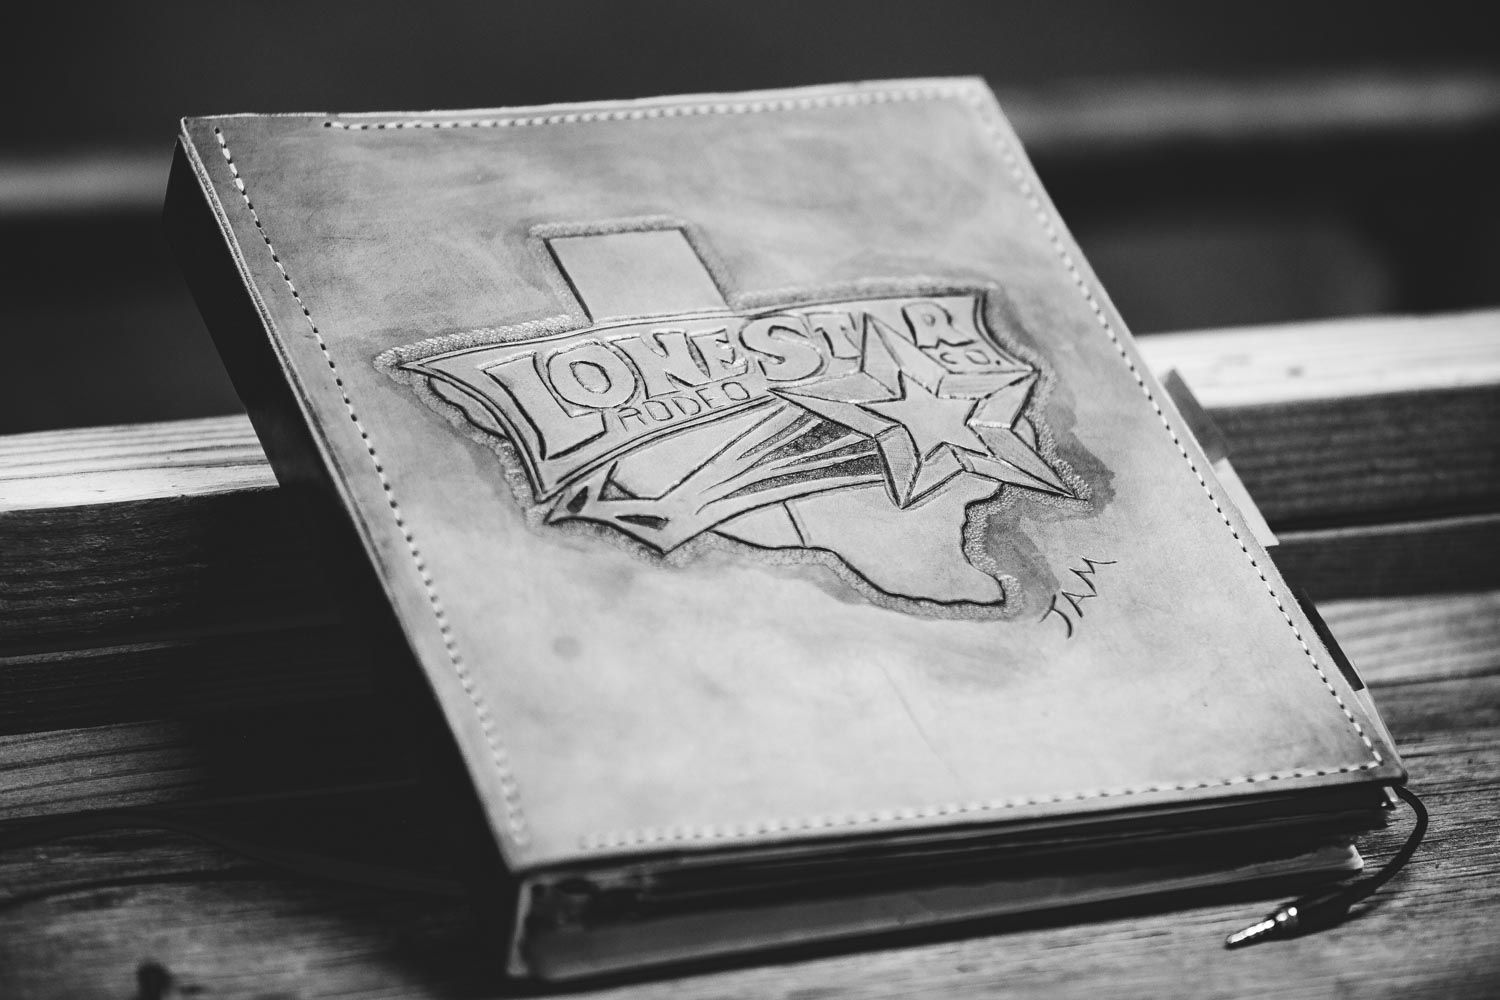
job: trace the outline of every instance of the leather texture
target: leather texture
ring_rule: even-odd
[[[276,417],[310,425],[317,461],[354,525],[457,737],[508,861],[519,872],[628,856],[1050,817],[1403,777],[1395,750],[1378,733],[1222,490],[1051,206],[988,90],[974,80],[919,80],[779,92],[534,109],[368,116],[241,116],[185,120],[183,163],[212,209],[259,313],[265,340],[240,348],[274,357],[297,408]]]

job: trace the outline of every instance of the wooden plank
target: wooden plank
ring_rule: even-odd
[[[1500,582],[1496,556],[1500,551],[1500,513],[1311,530],[1282,531],[1272,557],[1289,582],[1317,600],[1464,591]]]
[[[107,809],[192,805],[250,798],[289,798],[355,786],[387,786],[409,781],[414,750],[391,723],[388,707],[352,696],[335,702],[283,705],[270,709],[239,709],[122,724],[0,736],[0,822]]]
[[[0,657],[0,735],[170,718],[188,718],[227,711],[248,711],[276,705],[364,698],[371,694],[370,668],[344,625],[332,624],[97,646]]]
[[[257,488],[97,503],[81,503],[11,512],[0,516],[0,646],[0,652],[18,652],[153,640],[168,636],[254,631],[330,621],[327,593],[296,514],[278,491]]]
[[[1377,395],[1495,386],[1500,383],[1500,311],[1481,311],[1430,317],[1373,317],[1150,335],[1139,339],[1140,349],[1154,371],[1178,370],[1205,407],[1216,410]]]
[[[701,996],[758,998],[964,996],[1081,998],[1178,995],[1307,998],[1341,995],[1415,997],[1492,994],[1500,979],[1493,929],[1500,920],[1500,864],[1494,846],[1492,803],[1500,782],[1500,677],[1398,684],[1382,692],[1383,705],[1434,818],[1428,841],[1407,869],[1343,926],[1314,935],[1230,954],[1221,949],[1222,936],[1266,910],[1269,899],[1224,900],[1179,910],[1030,922],[1011,930],[971,929],[960,936],[571,993],[590,997]],[[94,834],[0,855],[0,995],[16,999],[65,995],[130,995],[142,964],[157,963],[184,992],[230,998],[278,995],[305,997],[494,995],[502,990],[490,971],[497,947],[467,904],[375,889],[310,882],[260,869],[224,852],[168,833]],[[1398,827],[1362,841],[1372,863],[1388,857],[1408,828],[1404,817]],[[391,856],[387,863],[432,864],[421,848],[412,856]]]
[[[39,510],[272,489],[277,484],[246,416],[232,416],[0,436],[0,511]]]
[[[1332,526],[1355,519],[1410,517],[1500,509],[1500,312],[1480,312],[1432,318],[1390,317],[1158,335],[1140,339],[1141,349],[1155,372],[1178,371],[1228,439],[1231,460],[1268,520],[1277,528]]]
[[[1330,527],[1353,522],[1470,513],[1500,508],[1500,394],[1488,387],[1446,391],[1436,398],[1429,393],[1396,393],[1280,405],[1225,408],[1210,412],[1230,443],[1230,459],[1269,522],[1280,529]]]
[[[1319,611],[1365,682],[1376,691],[1395,684],[1500,674],[1500,591],[1318,602]]]

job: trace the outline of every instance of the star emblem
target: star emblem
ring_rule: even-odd
[[[1062,496],[1074,495],[1037,451],[1035,432],[1022,414],[1039,374],[1021,361],[1003,362],[983,372],[954,372],[871,315],[863,326],[861,370],[842,377],[793,389],[772,390],[783,399],[872,440],[882,456],[888,494],[897,507],[907,508],[964,471],[1004,484]]]
[[[862,404],[867,411],[901,425],[912,440],[918,459],[926,459],[946,445],[982,454],[987,451],[984,443],[968,424],[979,404],[976,400],[954,397],[939,397],[903,371],[898,376],[898,397],[891,400],[879,400]]]

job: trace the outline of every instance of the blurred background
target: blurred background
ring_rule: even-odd
[[[925,75],[980,74],[995,88],[1077,238],[1136,333],[1377,313],[1451,310],[1500,305],[1500,44],[1481,3],[1136,3],[568,2],[530,4],[342,2],[26,6],[7,11],[8,49],[0,73],[7,99],[0,149],[0,329],[5,353],[0,433],[229,413],[240,408],[161,237],[159,214],[178,116],[233,112],[405,110],[516,105]]]

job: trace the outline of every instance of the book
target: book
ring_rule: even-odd
[[[1057,214],[989,90],[977,79],[937,79],[536,108],[402,114],[232,116],[183,120],[166,207],[169,237],[280,481],[359,544],[456,744],[507,870],[515,920],[504,944],[510,973],[555,981],[1276,875],[1340,875],[1359,867],[1353,837],[1381,821],[1388,785],[1405,780],[1398,754],[1356,679],[1342,671],[1226,492]]]

